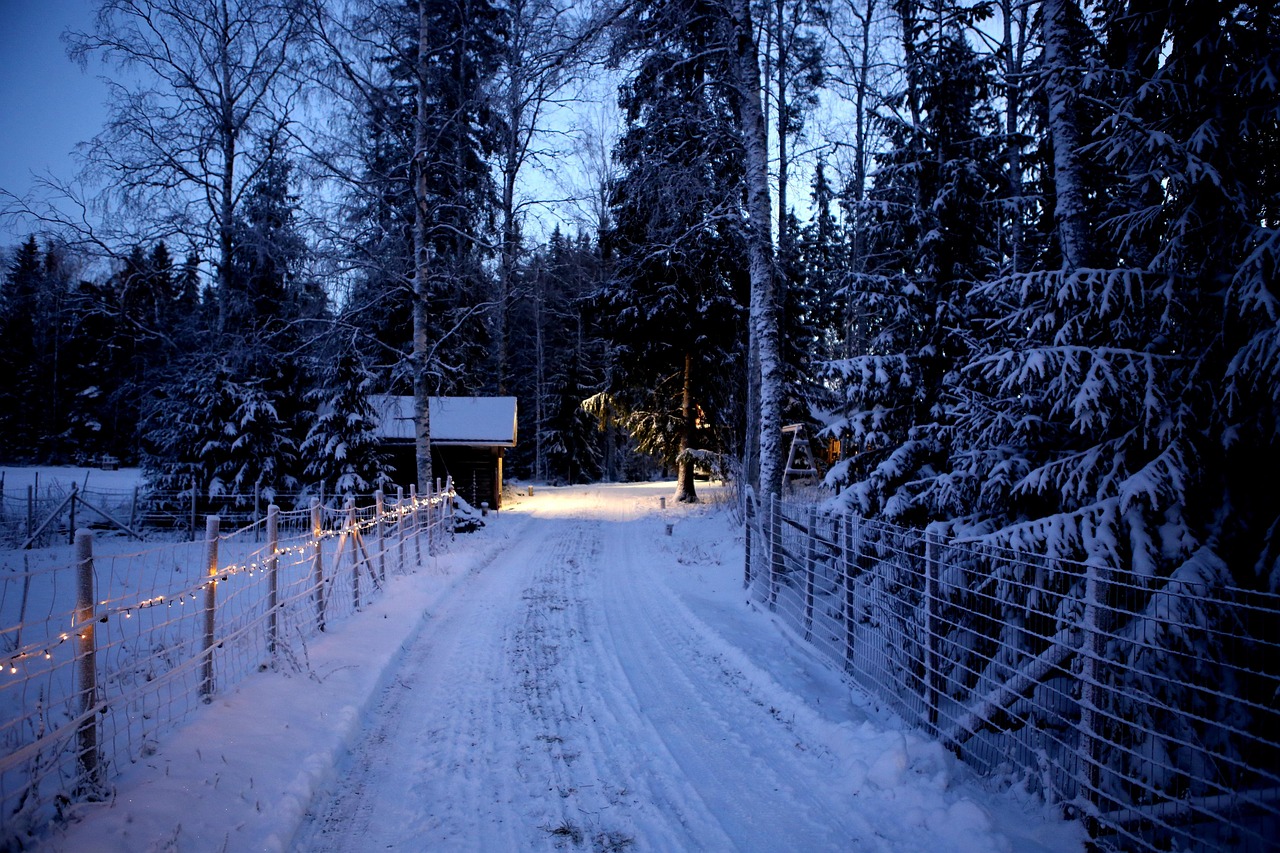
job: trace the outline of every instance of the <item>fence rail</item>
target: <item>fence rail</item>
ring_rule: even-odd
[[[119,538],[96,543],[90,530],[77,532],[75,550],[10,551],[0,565],[0,777],[0,849],[20,849],[75,802],[105,797],[109,779],[119,767],[152,754],[160,737],[202,705],[256,670],[279,667],[305,670],[305,640],[369,603],[383,589],[389,573],[408,573],[452,536],[452,489],[425,495],[376,496],[371,505],[327,509],[314,500],[309,508],[287,511],[271,506],[263,519],[226,533],[218,516],[209,516],[202,541],[175,543],[128,552]]]
[[[929,732],[982,773],[1016,776],[1084,821],[1101,848],[1123,850],[1277,850],[1280,830],[1280,595],[1231,587],[1208,557],[1191,561],[1170,578],[1146,578],[1116,569],[945,542],[931,534],[774,499],[759,504],[747,499],[745,584],[753,600],[777,613],[782,623],[909,722]]]

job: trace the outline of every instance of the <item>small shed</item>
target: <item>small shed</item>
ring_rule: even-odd
[[[458,494],[476,507],[484,503],[497,510],[501,505],[505,449],[515,446],[517,438],[517,410],[515,397],[432,397],[429,401],[429,409],[433,472],[440,478],[451,477]],[[378,436],[391,456],[397,482],[415,482],[417,478],[412,396],[376,395],[370,399],[380,418]]]

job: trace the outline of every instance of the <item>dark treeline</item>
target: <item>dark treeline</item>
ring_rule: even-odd
[[[548,0],[388,0],[354,3],[179,1],[151,18],[160,33],[188,18],[222,21],[244,49],[219,54],[188,44],[158,52],[135,15],[154,4],[106,2],[95,32],[71,35],[73,53],[157,74],[142,98],[121,87],[110,127],[86,149],[104,209],[144,238],[109,240],[62,230],[60,242],[25,241],[9,256],[3,291],[2,451],[7,460],[64,461],[106,452],[145,465],[159,484],[198,480],[205,491],[366,490],[389,474],[372,438],[368,393],[517,395],[522,439],[508,466],[517,474],[560,483],[678,473],[682,499],[696,499],[692,461],[701,450],[745,460],[744,478],[785,449],[757,426],[769,404],[841,450],[825,481],[839,501],[865,515],[911,524],[946,522],[952,533],[992,544],[1127,567],[1145,578],[1184,575],[1272,590],[1280,580],[1280,501],[1269,481],[1279,468],[1280,296],[1277,292],[1280,26],[1269,3],[892,0],[780,0],[752,7],[714,0],[638,0],[563,8]],[[753,165],[766,142],[772,215],[765,254],[752,227]],[[606,75],[618,118],[601,132],[585,133],[589,81]],[[747,132],[753,107],[763,106],[766,141]],[[782,345],[767,349],[773,321]]]

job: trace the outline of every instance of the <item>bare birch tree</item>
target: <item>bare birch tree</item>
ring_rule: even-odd
[[[104,218],[122,217],[151,224],[153,232],[184,235],[194,242],[214,246],[217,280],[225,292],[231,277],[234,221],[248,193],[286,144],[301,88],[296,71],[306,41],[301,2],[297,0],[102,0],[92,32],[67,34],[70,55],[81,63],[96,55],[121,75],[110,82],[111,106],[108,126],[84,148],[90,172],[108,182],[102,200]]]

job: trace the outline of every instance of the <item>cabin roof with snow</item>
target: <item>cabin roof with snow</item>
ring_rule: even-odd
[[[432,445],[515,447],[517,435],[516,397],[430,397],[429,402],[430,431]],[[369,399],[380,418],[376,433],[379,438],[390,441],[414,441],[413,396],[375,395]]]

